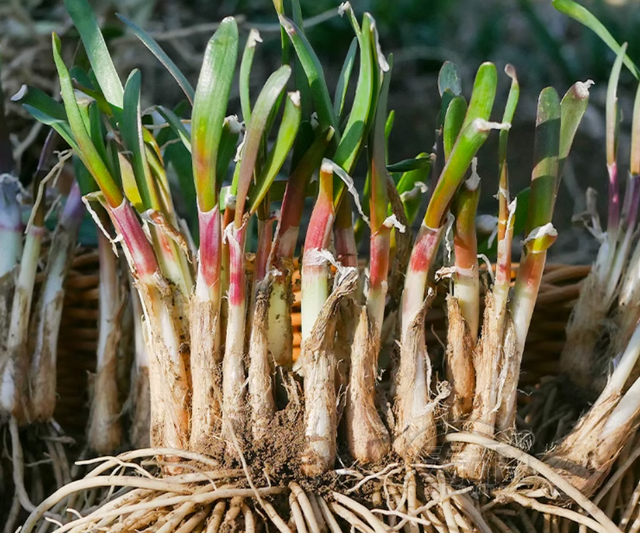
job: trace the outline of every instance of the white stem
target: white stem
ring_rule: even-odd
[[[640,409],[640,379],[639,377],[625,394],[609,417],[605,425],[602,430],[601,437],[602,440],[606,439],[609,435],[625,424],[631,423],[637,416]]]
[[[13,229],[0,228],[0,243],[2,243],[2,253],[0,253],[0,277],[1,277],[10,272],[15,268],[22,251],[22,233]]]
[[[329,295],[329,285],[328,280],[329,272],[326,263],[320,267],[314,265],[311,272],[303,264],[301,287],[301,309],[302,325],[301,329],[302,339],[302,344],[310,336],[313,326]]]
[[[135,365],[137,369],[148,369],[149,365],[149,357],[145,342],[143,313],[138,292],[132,284],[130,284],[130,292],[132,300],[134,323],[134,335]]]
[[[20,271],[16,285],[12,307],[6,353],[0,355],[0,369],[2,373],[0,387],[0,412],[16,415],[20,422],[24,422],[22,409],[25,398],[18,397],[24,393],[26,374],[28,370],[28,362],[26,350],[34,285],[44,232],[44,227],[32,226],[28,231],[20,265]]]
[[[610,394],[618,394],[622,391],[640,356],[640,324],[638,324],[624,352],[621,357],[619,362],[609,380],[605,389],[601,396],[606,396]]]
[[[457,273],[454,284],[454,295],[457,299],[463,317],[469,329],[474,345],[477,340],[479,328],[479,316],[480,312],[479,301],[480,288],[478,268],[474,267],[470,272]]]
[[[633,235],[633,231],[626,231],[623,239],[616,251],[612,267],[607,270],[606,301],[609,305],[614,297],[629,253]]]
[[[638,300],[638,292],[640,289],[640,242],[638,242],[629,262],[629,266],[623,280],[620,292],[619,302],[621,306],[634,302]]]
[[[99,241],[100,263],[99,304],[99,315],[100,319],[97,355],[97,371],[110,363],[112,358],[116,357],[116,352],[107,349],[112,332],[118,328],[118,311],[120,307],[118,270],[117,265],[118,261],[105,235],[100,234],[98,237]]]
[[[410,326],[413,322],[421,309],[424,299],[427,281],[428,271],[421,270],[417,271],[409,269],[406,275],[404,289],[402,296],[402,327],[401,332],[403,338],[406,334]]]
[[[290,366],[292,362],[292,331],[290,294],[287,289],[287,277],[285,280],[277,279],[273,283],[270,296],[268,322],[269,326],[268,331],[268,338],[269,350],[276,364],[283,366]]]
[[[236,429],[235,424],[243,420],[243,401],[245,378],[245,371],[243,362],[245,335],[245,316],[246,306],[243,301],[240,305],[229,305],[225,350],[223,361],[223,380],[222,384],[223,394],[223,419],[232,423],[232,429]]]

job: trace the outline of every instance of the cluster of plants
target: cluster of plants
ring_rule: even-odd
[[[596,29],[617,52],[607,99],[607,141],[610,184],[609,223],[604,233],[593,213],[593,230],[604,243],[571,322],[561,363],[576,386],[597,387],[598,399],[565,433],[544,444],[549,450],[539,461],[518,448],[518,386],[525,345],[550,248],[558,237],[552,219],[563,170],[588,103],[590,82],[576,82],[561,98],[552,86],[539,93],[530,190],[514,198],[509,186],[508,141],[521,90],[514,66],[504,69],[510,86],[504,107],[495,104],[500,76],[492,62],[480,65],[467,99],[457,66],[444,63],[438,81],[441,104],[433,153],[393,163],[386,146],[396,124],[387,104],[394,59],[382,52],[374,18],[366,12],[360,19],[347,2],[340,9],[355,33],[336,87],[329,90],[317,55],[306,36],[299,3],[274,2],[281,28],[282,64],[253,95],[251,70],[261,41],[258,31],[249,32],[241,53],[237,20],[225,17],[208,43],[195,89],[155,40],[129,20],[122,20],[168,69],[187,99],[177,107],[143,107],[141,71],[133,70],[123,85],[87,0],[66,0],[91,68],[68,67],[60,37],[51,36],[62,101],[28,86],[13,97],[36,119],[51,128],[35,183],[31,216],[23,237],[17,183],[7,163],[1,182],[0,227],[8,252],[0,262],[1,314],[0,415],[11,426],[15,520],[21,505],[32,512],[22,531],[32,532],[42,517],[62,523],[60,531],[106,530],[217,531],[222,522],[251,530],[269,522],[281,531],[339,531],[343,523],[366,531],[424,527],[445,531],[492,531],[475,497],[453,486],[498,486],[496,498],[548,513],[554,508],[533,498],[565,495],[592,517],[568,511],[560,515],[599,531],[616,531],[611,518],[587,499],[598,490],[624,447],[632,443],[640,405],[634,373],[640,353],[636,296],[640,247],[632,253],[640,194],[635,113],[629,181],[622,207],[619,202],[616,147],[619,119],[615,92],[623,62],[638,73],[622,47],[578,5],[563,0],[564,9]],[[100,266],[100,336],[87,441],[93,452],[111,453],[128,440],[137,450],[104,460],[95,470],[34,506],[25,485],[18,428],[52,421],[56,398],[55,365],[64,286],[85,206],[98,227]],[[137,339],[129,440],[123,438],[116,366],[123,283],[129,287]],[[498,154],[481,153],[495,162],[489,189],[496,191],[495,268],[480,268],[476,222],[481,180],[476,157],[491,134],[499,137]],[[32,303],[44,232],[46,185],[72,156],[76,181],[58,218],[36,304]],[[447,338],[441,363],[427,350],[425,318],[434,304],[446,307]],[[298,275],[301,294],[301,352],[294,358],[292,306]],[[595,359],[613,361],[615,369],[604,386],[593,372]],[[230,95],[237,74],[242,116],[227,115]],[[522,230],[522,255],[512,284],[513,241]],[[50,173],[45,169],[60,138],[69,147]],[[131,461],[156,456],[156,478]],[[612,314],[622,334],[599,327]],[[121,272],[117,254],[125,256],[128,272]],[[314,205],[307,220],[304,207],[309,197]],[[410,231],[425,210],[415,237]],[[524,462],[516,470],[507,458]],[[75,492],[89,493],[81,503]]]

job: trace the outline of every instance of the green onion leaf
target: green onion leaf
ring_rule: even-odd
[[[282,120],[275,143],[269,154],[265,164],[250,195],[250,204],[249,213],[252,214],[257,210],[260,203],[266,196],[274,180],[285,161],[294,143],[301,119],[300,93],[288,93]]]
[[[572,0],[552,0],[553,6],[560,12],[574,19],[590,29],[617,55],[621,53],[621,47],[611,34],[599,20],[588,10],[583,6]],[[625,54],[624,63],[636,79],[640,79],[640,72],[634,62]]]
[[[181,141],[187,150],[191,153],[191,143],[190,134],[180,118],[171,110],[162,106],[157,106],[156,109],[161,116],[167,121],[167,123]]]
[[[387,170],[392,173],[402,173],[420,169],[427,168],[431,166],[431,162],[427,155],[424,158],[422,154],[413,159],[409,159],[398,162],[387,166]]]
[[[262,41],[259,32],[255,29],[251,29],[246,43],[241,62],[239,81],[241,108],[245,125],[249,124],[251,116],[250,83],[250,75],[256,48],[258,43]]]
[[[224,120],[236,64],[238,43],[238,29],[235,19],[228,17],[221,22],[219,27],[208,43],[195,94],[191,134],[193,170],[199,209],[206,212],[216,206],[218,190],[221,184],[217,174],[217,161]]]
[[[352,173],[364,142],[367,137],[369,126],[375,112],[374,100],[379,90],[378,79],[378,62],[374,63],[373,52],[375,44],[375,22],[371,14],[365,13],[359,42],[360,54],[360,65],[358,81],[353,105],[351,109],[347,123],[332,160],[339,166],[345,170],[348,175]],[[334,203],[338,207],[344,191],[344,183],[338,179],[334,184]]]
[[[263,135],[266,131],[271,113],[291,74],[291,69],[288,65],[284,65],[269,77],[257,99],[252,115],[252,119],[245,136],[237,183],[236,213],[234,222],[237,229],[241,227],[244,214],[244,209],[255,168],[258,153]]]
[[[495,65],[489,62],[485,62],[478,69],[474,83],[473,90],[464,121],[461,130],[466,128],[477,118],[481,118],[485,120],[489,120],[495,97],[497,86],[497,73]]]
[[[65,5],[79,33],[91,65],[101,89],[107,100],[115,109],[121,109],[123,105],[124,92],[123,87],[108,50],[93,9],[87,0],[65,0]]]
[[[446,90],[450,90],[453,95],[457,96],[462,93],[460,72],[456,64],[449,61],[445,61],[440,70],[438,76],[438,88],[440,96],[443,97]]]
[[[430,155],[426,153],[421,153],[416,157],[415,161],[420,161],[422,164],[403,173],[398,182],[396,187],[399,195],[404,207],[405,214],[409,223],[411,225],[417,216],[424,197],[427,191],[426,183],[431,169],[432,160]],[[391,214],[391,207],[388,212]]]
[[[334,98],[334,112],[337,117],[341,119],[348,88],[353,68],[358,47],[358,42],[355,37],[352,41],[343,64],[336,87]]]
[[[116,208],[122,203],[123,197],[121,192],[95,147],[86,129],[81,111],[78,105],[70,75],[61,55],[61,43],[57,35],[53,32],[52,40],[54,60],[58,73],[63,101],[71,130],[76,144],[76,152],[99,185],[109,205]]]
[[[14,102],[34,108],[54,119],[66,122],[67,118],[64,106],[39,89],[31,86],[23,85],[22,88],[10,99]]]
[[[617,90],[623,61],[628,43],[624,43],[620,49],[610,75],[607,89],[606,104],[606,150],[607,164],[611,165],[615,163],[617,158],[618,137],[620,117],[618,105]]]
[[[122,122],[120,129],[125,147],[131,153],[130,158],[139,192],[145,209],[161,210],[161,204],[156,184],[152,176],[147,159],[144,143],[141,119],[140,94],[141,88],[141,75],[139,70],[135,69],[130,75],[125,85],[124,104]]]
[[[462,128],[467,110],[467,104],[464,96],[458,95],[452,99],[447,110],[443,127],[443,136],[444,158],[446,163],[457,138]]]
[[[569,155],[578,127],[588,107],[590,82],[577,82],[567,91],[560,103],[561,109],[561,121],[559,153],[559,163],[558,176],[556,188],[559,187],[564,164]]]
[[[536,124],[534,152],[534,165],[532,176],[528,218],[525,230],[527,236],[535,228],[543,226],[551,221],[556,193],[556,183],[558,176],[558,164],[560,140],[561,118],[561,111],[559,98],[555,89],[548,87],[541,92],[539,97]]]
[[[117,17],[133,31],[136,36],[156,57],[160,62],[174,78],[189,100],[193,105],[195,93],[193,88],[182,72],[150,34],[122,15],[116,12]]]
[[[332,126],[336,131],[336,137],[338,137],[338,121],[330,97],[321,63],[303,32],[303,31],[290,20],[284,16],[280,15],[279,17],[281,25],[289,36],[307,78],[318,115],[318,119],[322,128],[325,129]]]

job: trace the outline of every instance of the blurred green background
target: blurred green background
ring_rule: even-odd
[[[395,125],[390,141],[389,157],[392,163],[432,149],[439,102],[436,80],[439,68],[446,59],[457,63],[463,75],[463,91],[468,95],[477,66],[484,60],[494,61],[500,71],[508,62],[515,66],[523,89],[511,136],[509,157],[513,194],[525,187],[530,179],[536,100],[540,89],[551,84],[562,95],[574,81],[592,79],[590,108],[582,124],[560,194],[555,223],[562,229],[559,244],[553,248],[555,260],[588,261],[595,247],[592,236],[571,222],[572,216],[584,209],[585,190],[591,186],[600,193],[599,208],[606,207],[606,173],[604,155],[604,103],[607,80],[614,56],[593,33],[553,9],[549,0],[353,0],[356,13],[371,12],[377,21],[383,52],[393,53],[395,64],[389,106],[396,111]],[[144,78],[143,96],[145,104],[175,105],[184,97],[174,81],[136,38],[127,31],[114,15],[118,11],[152,33],[195,85],[204,47],[220,18],[231,14],[239,18],[245,39],[251,27],[259,28],[263,40],[256,57],[252,78],[256,91],[280,62],[280,30],[270,0],[102,0],[91,2],[99,16],[115,62],[123,77],[134,67],[141,68]],[[50,34],[53,29],[64,36],[65,51],[71,59],[77,39],[61,0],[4,0],[0,2],[0,55],[3,64],[2,79],[6,97],[16,93],[24,82],[56,95],[58,90],[51,59]],[[301,0],[308,35],[323,63],[330,88],[334,86],[353,35],[349,22],[338,15],[339,2],[332,0]],[[640,2],[636,0],[585,0],[581,1],[604,23],[619,42],[629,42],[628,54],[636,61],[640,61]],[[9,103],[8,112],[23,176],[29,176],[35,163],[44,132],[30,121],[19,107]],[[497,135],[480,152],[479,174],[483,179],[482,213],[490,213],[496,210]],[[619,95],[623,117],[630,118],[636,87],[630,74],[624,71]],[[624,173],[629,149],[629,119],[622,126],[620,158]],[[503,75],[495,118],[500,118],[510,80]],[[233,95],[230,112],[239,112],[237,89]]]

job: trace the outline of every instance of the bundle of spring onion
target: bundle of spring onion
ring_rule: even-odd
[[[34,116],[57,131],[77,155],[99,189],[87,197],[109,216],[96,214],[106,238],[125,255],[144,318],[141,333],[148,354],[150,398],[150,448],[102,459],[91,473],[42,501],[21,531],[48,530],[43,518],[61,523],[58,531],[210,531],[275,527],[281,531],[401,530],[476,531],[510,530],[492,509],[498,502],[517,503],[525,529],[537,530],[524,508],[565,516],[597,531],[617,531],[610,518],[579,491],[593,493],[627,441],[638,414],[631,390],[621,398],[621,390],[638,358],[636,334],[628,344],[607,389],[612,392],[583,417],[566,439],[541,462],[508,443],[517,441],[517,388],[524,347],[549,248],[558,236],[551,222],[563,168],[587,105],[589,84],[578,82],[560,99],[553,87],[542,90],[538,101],[532,179],[528,205],[519,207],[510,197],[506,146],[520,91],[514,67],[505,68],[512,85],[500,123],[491,121],[499,76],[493,63],[481,64],[467,101],[456,65],[445,63],[438,78],[442,104],[435,153],[389,166],[386,141],[394,124],[386,109],[393,61],[382,54],[374,18],[367,13],[359,20],[348,3],[340,6],[356,33],[332,99],[321,65],[306,35],[298,1],[286,13],[282,2],[274,2],[282,29],[282,66],[265,81],[257,96],[250,93],[251,67],[261,39],[256,30],[249,31],[240,63],[239,87],[243,124],[226,112],[236,68],[240,31],[234,18],[224,18],[208,44],[195,90],[153,38],[129,21],[122,20],[166,66],[186,95],[188,106],[141,108],[141,72],[133,70],[123,86],[87,0],[66,0],[93,70],[67,69],[58,35],[51,40],[64,104],[26,90],[21,101]],[[495,179],[499,205],[496,270],[482,310],[475,218],[481,187],[475,159],[489,135],[500,135]],[[448,337],[442,370],[427,351],[425,320],[441,286],[447,286]],[[528,471],[509,485],[513,470],[504,458],[520,460],[580,506],[591,516],[539,502],[536,496],[553,496]],[[302,339],[300,358],[292,360],[292,275],[298,263],[301,277]],[[192,194],[197,215],[192,232],[176,211],[168,167],[174,167],[185,198]],[[509,287],[517,210],[526,213],[522,256],[514,288]],[[417,216],[431,168],[434,186],[415,240],[410,229]],[[368,268],[360,269],[355,228],[370,239]],[[498,484],[497,499],[482,507],[474,487]],[[363,195],[351,177],[360,171],[359,160],[368,169]],[[350,109],[347,96],[356,56],[360,67]],[[314,208],[305,224],[303,205],[308,196],[314,197]],[[152,474],[133,461],[147,457]],[[302,257],[296,262],[296,242],[303,237]],[[288,163],[288,179],[275,179]],[[443,240],[452,254],[440,255]]]
[[[55,191],[54,184],[70,156],[68,152],[59,154],[57,163],[51,167],[58,135],[53,131],[47,137],[29,193],[22,187],[16,173],[4,112],[4,100],[0,89],[0,217],[0,241],[2,245],[0,266],[0,422],[7,438],[8,471],[2,477],[1,487],[3,504],[0,508],[6,514],[6,531],[15,527],[21,507],[34,511],[33,498],[41,499],[46,482],[39,466],[41,460],[52,463],[58,488],[70,480],[61,429],[53,419],[56,402],[56,380],[57,346],[64,301],[64,282],[75,255],[78,231],[85,212],[79,188],[75,182],[61,204],[51,204],[47,191]],[[30,476],[26,474],[21,440],[33,442],[34,438],[41,441],[42,446],[31,446],[27,456],[30,462],[37,462]],[[28,221],[23,221],[23,200],[26,206],[28,197],[32,199]],[[35,490],[26,491],[25,475]],[[55,229],[50,237],[47,223],[53,223]]]

